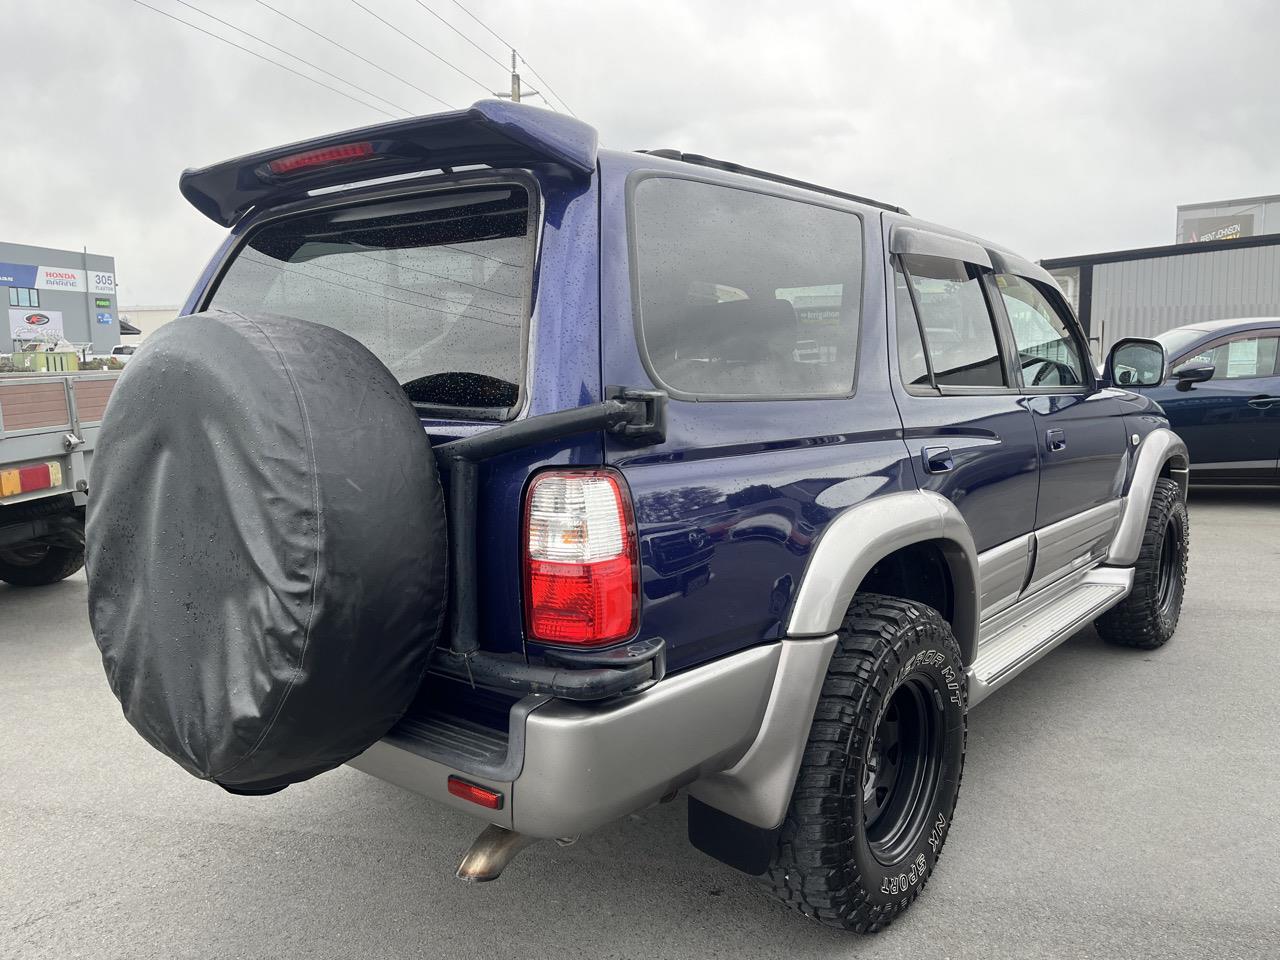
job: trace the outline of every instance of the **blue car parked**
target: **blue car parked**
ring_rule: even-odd
[[[1180,327],[1157,336],[1168,356],[1169,382],[1160,387],[1138,389],[1160,404],[1190,451],[1192,483],[1280,483],[1280,318],[1246,318],[1203,322]]]
[[[1162,382],[1165,352],[1157,341],[1121,341],[1099,377],[1074,314],[1045,270],[1009,250],[852,194],[678,151],[605,151],[585,122],[521,105],[484,100],[467,110],[389,123],[261,152],[182,174],[182,194],[231,233],[195,286],[182,317],[148,339],[124,372],[106,415],[89,489],[90,616],[113,690],[142,736],[193,774],[236,794],[268,794],[345,763],[476,817],[485,827],[458,870],[465,880],[493,880],[526,843],[575,837],[687,789],[690,842],[752,875],[804,915],[850,930],[878,930],[912,904],[930,877],[955,815],[969,709],[1091,622],[1108,642],[1151,650],[1170,640],[1179,620],[1188,561],[1187,451],[1157,405],[1132,389]]]

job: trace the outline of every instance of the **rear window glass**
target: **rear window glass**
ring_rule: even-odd
[[[252,233],[222,277],[208,306],[239,312],[283,314],[336,327],[364,344],[393,372],[415,404],[473,409],[481,416],[507,416],[518,402],[524,358],[524,331],[528,310],[533,242],[529,198],[522,186],[502,185],[434,193],[324,211],[268,224]]]
[[[669,389],[688,395],[734,398],[841,395],[851,392],[855,372],[862,276],[862,227],[857,214],[734,188],[674,178],[650,177],[639,182],[633,198],[634,251],[640,323],[645,349],[655,376]]]

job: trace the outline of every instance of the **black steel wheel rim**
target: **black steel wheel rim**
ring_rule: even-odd
[[[1175,596],[1178,574],[1180,545],[1176,520],[1170,517],[1165,529],[1158,561],[1157,600],[1159,610],[1163,613],[1168,611]]]
[[[862,789],[862,809],[867,842],[877,861],[887,866],[900,862],[915,845],[931,821],[930,812],[939,782],[942,763],[943,721],[928,681],[922,677],[908,679],[894,691],[874,733],[866,758]]]

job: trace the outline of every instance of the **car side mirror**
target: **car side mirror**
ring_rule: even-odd
[[[1165,349],[1158,341],[1139,338],[1126,338],[1115,342],[1108,355],[1104,378],[1106,385],[1128,387],[1157,387],[1165,381]]]
[[[1176,381],[1176,388],[1181,391],[1190,391],[1196,383],[1206,382],[1212,379],[1216,371],[1215,365],[1206,363],[1186,363],[1171,372],[1172,379]]]

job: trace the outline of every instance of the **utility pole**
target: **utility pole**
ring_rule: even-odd
[[[511,53],[511,83],[510,92],[500,91],[496,92],[496,96],[518,103],[522,101],[522,96],[540,96],[539,91],[532,89],[523,89],[518,69],[518,53],[513,47]]]

